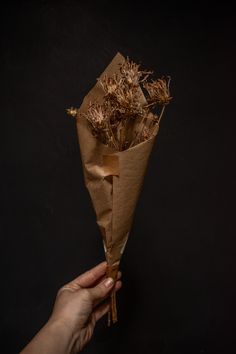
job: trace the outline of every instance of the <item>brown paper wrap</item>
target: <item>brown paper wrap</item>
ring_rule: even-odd
[[[127,150],[121,151],[117,151],[103,144],[96,138],[92,134],[86,118],[79,114],[77,117],[77,129],[82,160],[85,182],[90,194],[91,199],[96,213],[97,222],[102,234],[106,260],[108,265],[107,270],[107,275],[116,279],[120,261],[128,238],[132,223],[135,208],[141,188],[149,156],[153,146],[158,127],[155,136]],[[90,102],[102,102],[104,94],[101,85],[97,82],[84,99],[79,109],[79,113],[86,112]],[[119,64],[125,60],[122,54],[118,53],[102,74],[101,77],[105,74],[109,76],[119,72]],[[108,316],[108,324],[117,322],[117,316],[115,292],[113,288],[111,295],[111,309]],[[145,100],[144,96],[140,98]]]

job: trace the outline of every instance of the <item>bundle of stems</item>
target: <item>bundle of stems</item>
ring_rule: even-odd
[[[122,151],[130,148],[152,137],[163,115],[166,105],[168,105],[172,97],[170,95],[170,77],[164,77],[154,80],[149,78],[153,71],[141,70],[139,65],[126,58],[120,66],[119,72],[110,76],[105,75],[97,80],[104,90],[104,97],[102,103],[94,102],[90,102],[88,109],[85,113],[80,113],[73,107],[66,111],[73,116],[82,114],[86,117],[93,135],[102,143],[118,151]]]

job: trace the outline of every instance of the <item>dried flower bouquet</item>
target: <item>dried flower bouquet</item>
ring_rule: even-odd
[[[131,227],[136,204],[142,184],[147,164],[159,127],[164,110],[171,100],[169,85],[170,78],[162,78],[155,80],[150,80],[151,71],[141,70],[139,65],[125,58],[118,52],[90,92],[88,93],[79,109],[71,108],[66,111],[76,118],[78,136],[86,185],[89,191],[96,214],[98,224],[102,234],[104,247],[107,263],[107,276],[111,276],[116,279],[120,261],[128,238]],[[111,292],[111,307],[108,317],[108,325],[117,321],[117,313],[115,291]]]

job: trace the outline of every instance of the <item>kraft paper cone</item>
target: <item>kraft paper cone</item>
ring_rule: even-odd
[[[133,147],[123,151],[117,151],[103,144],[96,138],[92,134],[86,118],[78,113],[77,120],[77,129],[82,160],[85,182],[90,194],[91,199],[96,213],[97,222],[102,234],[106,260],[108,264],[107,271],[107,276],[112,276],[114,280],[116,279],[120,261],[129,235],[136,205],[142,185],[144,176],[148,161],[155,139],[157,132],[155,132],[155,136]],[[79,113],[86,112],[90,102],[102,102],[104,94],[103,90],[98,81],[84,99],[82,104],[79,109]],[[126,59],[119,53],[118,53],[102,74],[101,77],[105,74],[111,76],[115,73],[119,74],[119,65]],[[108,324],[117,322],[117,316],[115,291],[113,290],[111,296],[111,310],[109,313]]]

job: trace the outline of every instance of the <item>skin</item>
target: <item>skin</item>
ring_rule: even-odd
[[[114,286],[116,291],[120,289],[122,285],[120,279],[122,275],[119,271],[116,283],[110,278],[105,278],[107,262],[102,262],[95,267],[82,274],[64,286],[58,291],[52,314],[45,325],[36,335],[26,347],[22,350],[20,354],[74,354],[79,353],[90,340],[92,336],[97,321],[107,313],[109,309],[109,295]]]

